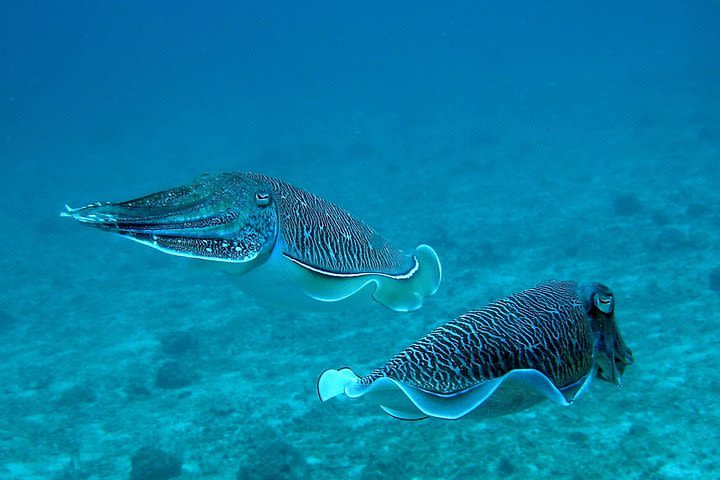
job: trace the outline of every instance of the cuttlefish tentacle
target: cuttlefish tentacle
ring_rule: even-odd
[[[623,341],[614,318],[614,297],[607,287],[598,283],[586,284],[554,281],[545,283],[491,303],[483,308],[467,313],[437,328],[364,377],[359,377],[347,368],[325,371],[318,380],[318,396],[324,401],[339,395],[355,398],[368,397],[393,416],[405,419],[432,418],[455,419],[471,414],[487,417],[512,413],[529,407],[547,398],[563,406],[574,402],[587,388],[592,378],[596,377],[618,384],[626,366],[632,363],[632,354]]]
[[[313,308],[320,304],[350,303],[345,300],[372,299],[394,310],[411,311],[420,308],[425,297],[436,292],[441,279],[441,267],[434,249],[422,244],[409,256],[393,246],[368,225],[332,203],[281,180],[255,173],[225,173],[198,177],[192,184],[117,203],[94,203],[78,209],[67,208],[61,215],[73,218],[86,225],[119,234],[169,254],[235,264],[235,272],[249,274],[246,281],[238,282],[242,288],[272,301],[280,300],[295,308]]]

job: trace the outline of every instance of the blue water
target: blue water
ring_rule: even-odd
[[[109,479],[132,478],[308,478],[317,479],[614,478],[720,478],[720,379],[716,333],[720,319],[720,6],[715,2],[446,2],[211,2],[0,2],[0,249],[0,478]],[[440,254],[445,275],[439,292],[414,314],[398,314],[380,307],[357,313],[300,313],[262,304],[237,288],[237,279],[58,218],[65,202],[76,206],[98,200],[123,200],[187,182],[202,172],[258,171],[282,178],[347,208],[404,250],[428,242]],[[636,356],[619,389],[597,381],[577,403],[564,409],[550,404],[491,421],[400,422],[358,402],[319,402],[314,389],[318,373],[345,364],[365,373],[429,330],[463,312],[550,278],[605,282],[616,292],[619,328]],[[168,464],[164,473],[143,476],[137,463],[144,452],[151,462]]]

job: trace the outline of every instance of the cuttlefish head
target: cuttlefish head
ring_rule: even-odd
[[[190,184],[152,194],[132,200],[117,203],[99,202],[75,209],[68,207],[60,216],[70,217],[88,226],[118,234],[170,254],[216,261],[251,264],[266,258],[275,244],[278,226],[276,205],[270,186],[241,173],[204,174]]]
[[[586,309],[594,336],[594,358],[596,366],[596,376],[601,379],[620,386],[625,368],[633,363],[632,351],[626,345],[618,328],[615,316],[615,298],[609,287],[599,283],[589,283],[580,285],[580,296]]]

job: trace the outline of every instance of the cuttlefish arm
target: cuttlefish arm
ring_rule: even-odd
[[[223,262],[248,263],[267,256],[275,244],[278,228],[276,207],[269,189],[260,182],[232,174],[203,175],[191,184],[167,190],[124,202],[97,202],[78,208],[67,207],[61,216],[72,218],[87,226],[114,233],[173,255]]]

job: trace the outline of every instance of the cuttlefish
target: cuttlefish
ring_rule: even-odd
[[[118,234],[169,254],[224,263],[231,271],[244,274],[238,280],[238,287],[271,302],[289,308],[312,309],[320,305],[378,302],[395,311],[412,311],[420,308],[425,297],[435,293],[441,280],[441,266],[437,255],[429,245],[419,245],[412,254],[407,254],[392,245],[368,225],[334,204],[284,181],[260,174],[239,172],[202,175],[190,184],[119,203],[101,202],[74,209],[69,207],[61,215],[73,218],[88,226]]]
[[[592,379],[597,378],[619,385],[626,366],[633,362],[632,352],[624,343],[615,320],[615,299],[609,288],[603,284],[550,281],[493,302],[479,309],[466,313],[434,330],[364,377],[359,377],[349,368],[325,371],[318,379],[318,395],[322,401],[341,395],[351,398],[363,397],[394,417],[406,420],[418,420],[427,418],[456,419],[470,415],[481,418],[508,414],[522,410],[548,399],[559,405],[570,405],[587,389]]]

